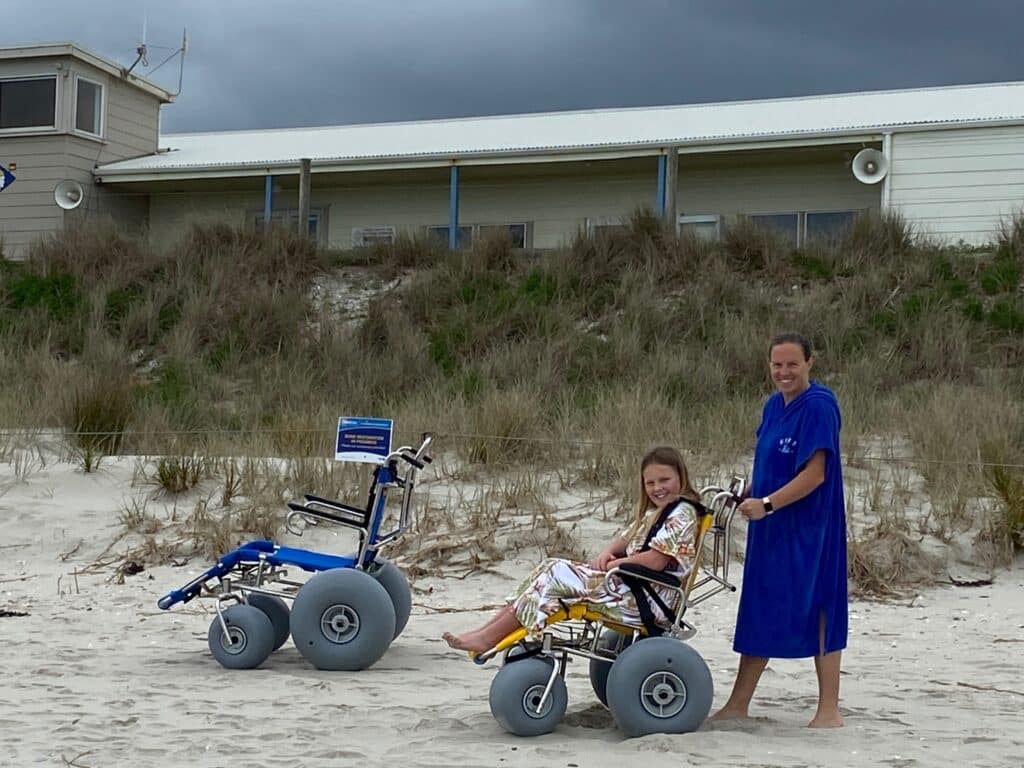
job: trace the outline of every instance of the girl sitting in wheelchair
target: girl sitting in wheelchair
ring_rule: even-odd
[[[640,490],[636,513],[631,525],[606,545],[588,564],[557,558],[548,558],[538,565],[507,599],[507,605],[482,626],[457,635],[447,632],[441,636],[453,648],[476,654],[491,649],[503,638],[521,626],[535,634],[542,630],[548,617],[560,609],[576,603],[585,603],[608,620],[620,624],[650,624],[652,611],[654,622],[668,622],[658,602],[671,601],[671,589],[654,587],[664,599],[650,601],[649,605],[638,605],[635,589],[622,580],[613,580],[613,587],[606,584],[606,571],[626,565],[636,566],[680,577],[690,569],[694,552],[696,523],[700,497],[692,487],[686,466],[678,451],[670,447],[657,447],[645,454],[640,463],[639,482]]]

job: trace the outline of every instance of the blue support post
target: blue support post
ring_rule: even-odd
[[[666,200],[666,181],[667,159],[665,155],[658,155],[657,178],[656,205],[656,212],[659,218],[664,216]]]
[[[265,177],[264,206],[263,213],[263,226],[264,230],[268,230],[271,224],[272,208],[272,175],[268,173]]]
[[[459,206],[458,175],[458,166],[452,165],[450,169],[450,194],[448,238],[449,250],[456,250],[458,246],[458,210]]]

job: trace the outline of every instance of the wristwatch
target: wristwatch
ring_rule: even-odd
[[[764,496],[761,500],[766,513],[768,516],[774,512],[774,508],[772,504],[769,496]]]

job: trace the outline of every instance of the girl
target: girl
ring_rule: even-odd
[[[635,599],[627,586],[619,581],[612,591],[605,584],[606,571],[629,562],[678,576],[688,571],[694,550],[694,535],[699,494],[692,487],[686,467],[679,452],[669,447],[657,447],[648,452],[640,463],[640,494],[634,521],[624,532],[616,537],[590,562],[586,564],[559,558],[549,558],[542,562],[507,599],[508,604],[482,626],[459,635],[446,632],[441,636],[453,648],[479,653],[494,647],[501,639],[521,626],[538,633],[549,616],[564,605],[585,601],[611,621],[633,624],[641,621]],[[652,609],[659,620],[666,619],[655,604]]]

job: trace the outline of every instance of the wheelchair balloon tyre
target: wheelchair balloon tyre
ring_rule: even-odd
[[[667,637],[655,637],[638,641],[623,651],[611,666],[607,682],[608,705],[619,728],[628,736],[633,737],[656,733],[683,733],[696,730],[706,718],[710,710],[713,696],[713,680],[707,664],[697,651],[681,641]]]

